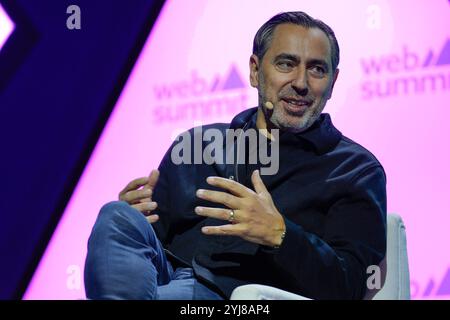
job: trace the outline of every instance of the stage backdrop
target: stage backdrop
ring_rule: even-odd
[[[333,96],[325,110],[331,114],[336,126],[346,135],[370,149],[383,164],[387,174],[388,212],[400,213],[406,225],[411,278],[411,294],[414,299],[450,298],[450,251],[447,247],[450,242],[450,172],[449,127],[450,69],[450,4],[448,0],[422,1],[324,1],[272,1],[250,0],[243,1],[169,0],[165,5],[147,41],[59,224],[26,292],[25,299],[84,299],[83,272],[87,240],[99,209],[106,202],[117,199],[118,192],[132,179],[146,175],[157,166],[176,133],[202,123],[227,122],[239,111],[257,104],[257,91],[249,86],[248,63],[254,34],[264,21],[280,11],[302,10],[327,22],[335,31],[341,47],[340,73]]]
[[[1,4],[0,5],[0,50],[12,32],[14,28],[14,24],[13,23],[3,8]]]

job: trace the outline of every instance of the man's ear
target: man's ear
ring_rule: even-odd
[[[339,71],[339,70],[337,67],[333,76],[332,84],[330,89],[329,94],[327,99],[330,99],[332,97],[332,93],[334,88],[334,86],[338,77]]]
[[[249,60],[250,76],[250,82],[251,86],[257,88],[259,84],[258,72],[259,70],[259,62],[260,64],[258,57],[254,54],[252,54]]]

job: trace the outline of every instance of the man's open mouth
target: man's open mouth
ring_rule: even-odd
[[[294,114],[297,115],[303,115],[303,114],[306,110],[312,103],[311,101],[302,99],[297,99],[283,98],[282,100],[284,108],[288,111],[288,113]]]

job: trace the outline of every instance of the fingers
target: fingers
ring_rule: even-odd
[[[260,194],[261,193],[267,193],[268,191],[264,184],[264,183],[261,178],[259,172],[259,170],[255,170],[252,174],[251,179],[256,192],[256,193]]]
[[[119,200],[121,196],[129,191],[138,189],[139,188],[147,184],[149,180],[149,177],[143,177],[132,180],[129,184],[128,182],[127,186],[119,193]]]
[[[152,201],[151,197],[159,177],[159,170],[153,170],[148,177],[143,177],[132,180],[119,194],[119,200],[124,201],[131,205],[134,208],[146,215],[146,218],[149,223],[153,223],[159,220],[159,216],[155,214],[150,213],[157,208],[157,203]]]
[[[143,177],[132,180],[119,194],[119,200],[124,201],[130,204],[133,204],[141,202],[150,202],[154,187],[155,187],[159,177],[159,170],[153,170],[148,177]]]
[[[195,211],[198,215],[205,216],[222,220],[230,220],[231,212],[231,210],[229,209],[218,208],[202,207],[199,206],[195,208]],[[236,210],[234,213],[234,219],[236,219]]]
[[[225,192],[215,191],[212,190],[198,189],[196,193],[197,197],[206,200],[213,202],[222,204],[232,209],[236,209],[236,208],[240,207],[241,203],[240,198]]]
[[[159,220],[159,216],[155,214],[153,215],[146,216],[147,221],[151,224],[154,223]]]
[[[228,191],[237,196],[244,197],[250,195],[254,193],[253,190],[252,190],[237,182],[236,181],[221,177],[214,176],[212,177],[208,177],[206,181],[207,181],[208,184],[228,190]]]
[[[150,188],[150,189],[154,189],[159,178],[160,173],[159,172],[157,169],[155,169],[151,171],[149,178],[148,183],[147,183]]]
[[[131,205],[134,208],[143,213],[147,215],[149,215],[151,211],[156,209],[157,207],[157,203],[155,202],[147,202],[143,203],[139,203]]]
[[[219,235],[242,236],[242,232],[243,233],[239,224],[225,224],[227,225],[215,226],[210,226],[202,227],[201,231],[205,234],[208,235]]]
[[[140,201],[140,200],[147,199],[151,199],[151,196],[153,192],[151,189],[142,189],[140,190],[135,190],[129,191],[119,196],[119,200],[124,201],[130,204],[133,204]]]

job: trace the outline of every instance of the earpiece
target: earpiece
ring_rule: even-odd
[[[272,110],[274,106],[273,105],[270,101],[268,101],[265,103],[265,106],[268,110]]]

